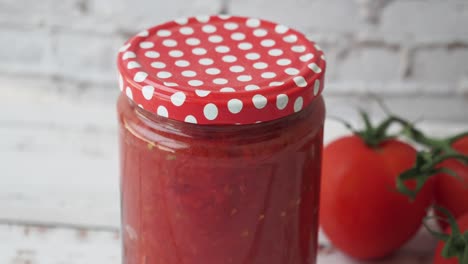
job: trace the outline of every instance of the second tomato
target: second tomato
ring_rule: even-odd
[[[435,196],[436,204],[446,208],[457,218],[466,213],[468,213],[468,165],[456,160],[451,159],[443,162],[441,166],[450,170],[456,173],[458,177],[456,177],[446,174],[441,174],[436,176]],[[462,154],[468,155],[468,135],[454,142],[453,148]],[[442,227],[446,228],[446,224],[441,222]]]

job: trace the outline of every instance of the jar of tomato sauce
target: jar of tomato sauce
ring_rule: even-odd
[[[326,62],[319,47],[300,33],[283,25],[253,18],[222,16],[199,16],[174,20],[141,32],[129,40],[120,50],[118,57],[121,94],[118,101],[119,132],[120,136],[123,254],[124,264],[315,264],[317,246],[318,214],[323,129],[325,109],[321,95]]]

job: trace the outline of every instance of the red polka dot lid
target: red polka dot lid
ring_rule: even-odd
[[[189,18],[177,19],[141,32],[132,38],[120,50],[118,58],[118,66],[120,74],[120,89],[141,108],[168,118],[196,124],[249,124],[277,119],[299,111],[321,94],[326,63],[322,52],[319,47],[300,33],[283,25],[253,18],[222,16],[198,16]]]

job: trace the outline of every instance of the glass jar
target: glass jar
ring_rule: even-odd
[[[318,48],[297,31],[262,20],[239,17],[214,16],[179,19],[139,33],[122,48],[118,61],[122,93],[118,101],[119,132],[120,138],[123,252],[123,264],[216,264],[223,263],[246,264],[312,264],[316,260],[321,157],[325,109],[321,94],[325,62]]]

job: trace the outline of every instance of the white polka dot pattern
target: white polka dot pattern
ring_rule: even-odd
[[[161,78],[162,79],[166,79],[171,77],[172,75],[172,73],[165,71],[161,71],[157,73],[157,77]]]
[[[167,47],[173,47],[177,46],[177,41],[176,41],[172,39],[167,39],[163,41],[162,44]]]
[[[204,108],[203,111],[205,118],[209,120],[214,120],[218,115],[218,109],[216,105],[212,103],[208,103]]]
[[[171,35],[171,31],[163,29],[160,30],[156,32],[157,36],[162,37],[167,37]]]
[[[142,37],[147,37],[149,34],[150,33],[146,30],[140,32],[136,35]]]
[[[297,77],[293,77],[295,78],[293,79],[297,86],[300,87],[306,87],[307,85],[307,81],[301,76],[295,76]]]
[[[143,97],[147,100],[151,100],[154,94],[154,87],[150,85],[147,85],[142,87],[142,93]]]
[[[266,97],[262,95],[257,94],[252,97],[252,101],[254,105],[257,109],[261,109],[265,107],[267,103],[267,99]]]
[[[177,18],[179,19],[175,19],[175,22],[180,25],[184,25],[187,24],[188,20],[188,18]]]
[[[251,84],[250,85],[246,85],[245,88],[246,91],[251,91],[260,89],[261,88],[257,85]]]
[[[294,112],[300,112],[298,111],[302,110],[303,104],[303,98],[299,96],[295,101],[294,104]]]
[[[256,69],[266,69],[268,66],[268,64],[263,62],[257,62],[253,64],[253,67]]]
[[[203,55],[207,53],[207,50],[203,48],[198,48],[200,47],[192,49],[192,53],[195,55]]]
[[[182,67],[186,67],[190,65],[190,63],[188,61],[184,60],[177,60],[175,63],[176,66]]]
[[[238,72],[242,72],[246,69],[242,66],[236,65],[235,66],[231,66],[230,69],[231,72],[240,73]]]
[[[183,27],[179,29],[180,33],[184,35],[190,35],[194,33],[194,32],[193,28],[189,27]]]
[[[321,80],[317,79],[314,84],[314,91],[313,89],[314,96],[317,96],[319,94],[320,88],[320,81]]]
[[[283,110],[287,106],[289,98],[288,97],[286,94],[279,94],[276,99],[276,105],[279,110]]]
[[[281,66],[285,66],[291,64],[291,60],[290,59],[282,58],[284,59],[280,59],[276,61],[277,64]]]
[[[199,39],[197,38],[187,38],[185,41],[187,45],[194,46],[199,45],[201,43]]]
[[[265,72],[261,74],[261,77],[266,79],[270,79],[276,77],[276,73],[272,72]]]
[[[154,43],[150,42],[141,42],[140,45],[141,48],[144,49],[148,49],[154,47]]]
[[[203,65],[210,65],[214,63],[214,61],[212,59],[208,58],[203,58],[199,60],[199,63]]]
[[[204,97],[210,94],[210,91],[202,90],[195,90],[196,95],[198,95],[200,97]]]
[[[126,94],[129,99],[133,99],[133,93],[130,87],[127,87],[125,91]]]
[[[213,83],[218,84],[224,84],[228,83],[228,80],[223,78],[217,78],[213,80]]]
[[[169,117],[168,111],[166,107],[162,106],[159,106],[157,109],[157,115],[164,117]]]
[[[151,63],[151,67],[159,69],[165,68],[166,66],[166,64],[162,62],[156,61]]]
[[[129,51],[125,52],[122,56],[122,59],[125,60],[131,58],[136,58],[136,56],[134,52]]]
[[[239,49],[243,50],[247,50],[252,49],[253,45],[252,44],[247,42],[242,42],[244,43],[239,43],[238,46]]]
[[[224,87],[220,89],[220,92],[236,92],[236,90],[234,88],[230,87]]]
[[[182,72],[182,76],[189,77],[194,77],[196,76],[196,72],[195,71],[187,70],[188,71],[184,71]]]
[[[140,67],[142,66],[140,64],[135,61],[130,61],[127,65],[127,69],[141,68]]]
[[[260,21],[260,20],[255,18],[251,18],[246,20],[246,25],[249,27],[254,28],[259,26],[261,22]]]
[[[284,82],[272,82],[268,85],[271,86],[280,86],[284,85]]]
[[[203,85],[203,81],[197,80],[191,80],[187,82],[189,83],[188,84],[194,87],[197,87]]]
[[[244,40],[246,36],[245,35],[244,33],[236,32],[238,33],[233,33],[231,36],[232,39],[235,40],[241,41],[239,40]]]
[[[119,50],[119,87],[124,94],[142,108],[160,116],[194,124],[250,124],[272,120],[299,112],[320,95],[323,88],[323,77],[326,66],[324,54],[317,45],[309,40],[302,34],[286,26],[254,18],[223,16],[198,16],[187,18],[181,18],[140,32]]]
[[[133,79],[136,82],[142,82],[147,79],[148,74],[146,72],[142,72],[140,71],[136,73]]]
[[[241,112],[243,105],[242,101],[238,99],[232,99],[228,101],[228,108],[231,113],[236,114],[240,112]]]
[[[170,98],[171,102],[176,106],[182,106],[186,99],[186,95],[182,92],[179,91],[179,92],[174,93]]]
[[[157,52],[155,51],[147,51],[146,53],[145,51],[145,56],[149,58],[157,58],[161,55]]]
[[[214,43],[219,43],[223,41],[223,38],[221,36],[217,35],[212,35],[208,37],[208,41]]]
[[[196,124],[197,123],[197,119],[192,115],[187,115],[185,119],[184,120],[185,122],[190,123]]]
[[[121,74],[119,74],[119,88],[121,92],[123,91],[124,83],[123,78]]]

